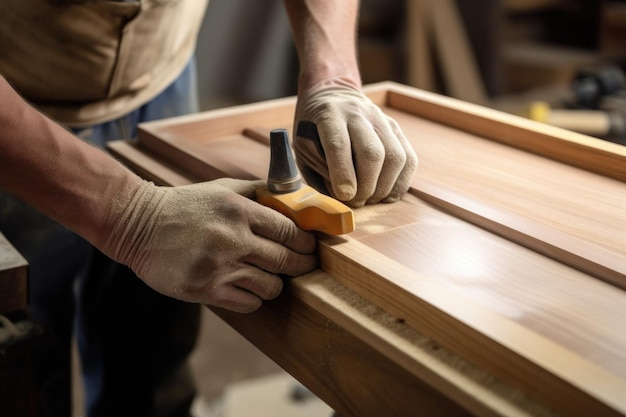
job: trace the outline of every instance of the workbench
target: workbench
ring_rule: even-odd
[[[320,270],[286,281],[283,293],[253,314],[239,314],[212,307],[214,312],[344,417],[385,416],[553,416],[626,416],[626,244],[626,151],[624,147],[464,102],[393,83],[379,83],[365,88],[369,97],[398,122],[420,157],[420,165],[409,194],[398,203],[369,206],[355,210],[357,229],[347,237],[319,236]],[[142,124],[137,141],[112,142],[110,151],[139,174],[162,185],[181,185],[225,176],[245,179],[266,178],[269,162],[268,133],[273,128],[291,128],[295,99],[291,97]]]
[[[30,352],[31,346],[41,334],[39,328],[30,319],[26,313],[28,302],[28,263],[0,231],[0,407],[3,416],[30,417],[36,415],[36,393],[32,361]]]

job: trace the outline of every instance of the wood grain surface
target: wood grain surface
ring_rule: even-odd
[[[626,167],[626,152],[619,146],[557,129],[549,129],[518,118],[400,86],[384,84],[370,90],[380,102],[382,90],[387,91],[384,110],[398,121],[421,159],[413,193],[397,204],[367,207],[357,210],[357,231],[345,238],[320,238],[320,254],[324,270],[352,290],[448,348],[541,399],[567,415],[626,415],[626,294],[622,289],[596,278],[609,271],[617,285],[626,263],[626,246],[622,243],[626,230]],[[290,123],[294,102],[280,101],[241,112],[199,115],[192,119],[146,124],[140,128],[140,144],[204,180],[224,175],[245,178],[265,178],[269,161],[269,150],[243,133],[247,127],[284,128]],[[470,222],[458,208],[483,207],[484,218],[494,222],[497,235]],[[456,197],[452,209],[444,209],[420,195],[420,186]],[[533,239],[508,239],[506,229],[528,234]],[[559,250],[556,254],[531,245],[544,240]]]
[[[279,298],[265,305],[256,313],[243,315],[215,308],[211,309],[271,358],[344,416],[353,417],[388,415],[413,415],[418,410],[436,412],[437,416],[459,416],[468,411],[473,415],[486,417],[507,416],[532,416],[553,417],[555,413],[530,395],[465,360],[407,324],[405,320],[390,314],[359,296],[326,273],[318,271],[285,282],[285,289]],[[135,167],[148,179],[166,186],[190,184],[197,181],[181,169],[127,141],[109,142],[110,151],[131,167]],[[328,368],[336,368],[334,364],[349,356],[348,378],[335,370],[328,372]],[[388,228],[399,224],[386,216],[368,216]],[[290,327],[288,338],[282,327]],[[258,136],[258,140],[265,142],[267,138]],[[386,395],[371,395],[380,392]]]

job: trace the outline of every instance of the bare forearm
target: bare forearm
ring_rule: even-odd
[[[325,1],[321,0],[284,0],[285,5],[291,25],[295,44],[298,52],[300,65],[299,89],[303,91],[324,80],[335,78],[341,78],[360,88],[361,82],[356,53],[356,26],[359,4],[358,0]]]
[[[14,195],[93,242],[103,238],[107,228],[106,220],[113,202],[123,203],[140,184],[141,180],[105,153],[83,142],[30,106],[0,76],[0,189]]]

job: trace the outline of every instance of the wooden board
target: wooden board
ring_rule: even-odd
[[[420,156],[420,166],[413,193],[397,204],[368,207],[357,210],[357,231],[348,237],[320,239],[320,254],[324,270],[360,295],[456,353],[512,383],[568,415],[626,415],[626,294],[620,288],[626,251],[622,242],[626,226],[623,208],[626,203],[626,152],[623,147],[406,87],[386,83],[369,88],[372,98],[399,122]],[[288,99],[145,124],[140,127],[139,145],[162,156],[201,179],[228,176],[262,179],[266,174],[270,154],[263,144],[243,133],[246,128],[289,128],[295,99]],[[530,224],[532,234],[510,239],[511,231],[525,233]],[[425,195],[434,196],[453,206],[444,207]],[[543,249],[532,246],[551,239]],[[469,222],[491,229],[500,237]],[[480,218],[489,220],[493,225],[481,224]]]
[[[468,412],[475,416],[491,417],[500,416],[554,416],[554,412],[524,392],[465,360],[409,326],[405,322],[363,299],[329,275],[319,270],[310,274],[286,281],[282,296],[265,304],[258,312],[242,315],[213,307],[209,308],[344,417],[361,417],[371,415],[413,415],[417,409],[442,417],[449,416],[458,417]],[[181,168],[174,167],[158,156],[139,148],[134,142],[117,141],[107,145],[114,154],[146,178],[167,186],[189,184],[196,181]],[[385,393],[374,396],[370,393]]]

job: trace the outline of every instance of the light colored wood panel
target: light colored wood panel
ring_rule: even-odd
[[[333,342],[360,360],[351,362],[350,377],[360,382],[355,389],[358,393],[367,391],[355,409],[346,410],[346,416],[362,411],[358,416],[366,415],[379,406],[385,407],[388,400],[395,407],[407,407],[410,411],[422,408],[423,392],[432,392],[423,383],[444,395],[436,401],[460,404],[473,415],[488,417],[505,416],[514,417],[554,415],[550,410],[527,395],[482,369],[478,368],[407,325],[404,321],[367,302],[323,272],[316,271],[310,274],[290,280],[283,293],[278,299],[268,303],[257,313],[242,315],[218,309],[212,309],[265,353],[338,410],[353,394],[350,389],[336,390],[337,383],[329,383],[329,375],[321,371],[329,364],[323,361],[309,361],[316,357],[335,359],[328,345],[309,344],[302,334],[311,333],[314,340],[328,340],[327,332],[337,335]],[[120,158],[130,166],[137,165],[148,180],[164,179],[163,185],[185,185],[190,182],[189,177],[158,156],[145,153],[128,142],[118,141],[110,144]],[[399,226],[388,215],[372,213],[373,205],[358,210],[357,215],[369,231],[379,233]],[[307,326],[299,327],[303,332],[293,331],[293,337],[283,338],[284,332],[281,325],[273,325],[284,321],[325,322],[325,326],[312,329]],[[400,366],[406,376],[396,379],[397,372],[376,372],[372,378],[370,364],[375,354],[378,369]],[[369,394],[379,391],[379,387],[391,388],[383,401]],[[409,374],[420,382],[416,385],[412,379],[398,389],[393,389],[394,384],[403,382]],[[446,407],[455,408],[440,403],[438,412],[442,413]],[[384,408],[384,415],[392,408]],[[371,384],[366,388],[361,381]]]
[[[406,135],[420,156],[420,162],[416,181],[431,182],[490,207],[496,207],[589,242],[621,257],[626,256],[626,247],[623,243],[626,227],[626,183],[614,180],[544,158],[494,142],[484,140],[479,137],[440,124],[417,118],[392,110],[387,111],[400,122]]]
[[[406,266],[353,239],[333,237],[320,242],[320,257],[324,270],[366,299],[383,306],[385,310],[398,317],[451,350],[477,363],[506,380],[513,381],[524,389],[569,416],[581,416],[598,415],[617,416],[626,414],[626,381],[617,376],[610,370],[603,369],[572,351],[567,346],[562,346],[503,316],[453,290],[449,286],[427,276],[422,276]]]
[[[626,201],[626,185],[567,166],[563,167],[547,160],[463,133],[447,127],[410,117],[391,109],[385,110],[399,120],[416,150],[422,148],[420,172],[412,184],[411,192],[423,199],[454,215],[608,282],[626,288],[626,249],[621,242],[626,232],[626,217],[620,208]],[[268,146],[270,128],[248,128],[243,133]],[[553,191],[569,185],[577,175],[585,175],[586,180],[578,180],[577,188],[563,195]],[[439,183],[453,184],[455,190],[471,189],[471,199],[442,187]],[[404,225],[412,221],[410,216],[389,216]],[[586,217],[578,213],[586,213],[589,201],[598,201],[597,205]],[[618,195],[611,205],[599,207],[611,195]],[[371,233],[371,227],[361,225],[356,234]],[[574,218],[564,218],[563,207],[568,207]],[[477,186],[486,191],[481,194],[473,189]],[[431,137],[439,138],[434,144]],[[468,161],[458,165],[459,160]],[[544,178],[551,178],[546,184]]]
[[[587,275],[573,270],[558,262],[550,262],[545,257],[477,228],[468,227],[466,223],[452,216],[448,216],[416,199],[409,197],[405,208],[394,212],[402,218],[415,211],[420,212],[420,221],[415,223],[374,235],[366,236],[356,239],[378,253],[412,270],[416,279],[402,288],[418,296],[422,277],[426,277],[451,291],[451,295],[463,297],[519,324],[553,342],[567,347],[578,355],[626,380],[626,309],[622,304],[626,298],[623,291],[595,280],[590,280]],[[385,276],[385,279],[395,280],[395,276]]]
[[[376,251],[372,253],[348,238],[349,248],[355,249],[350,256],[344,257],[338,248],[346,248],[340,245],[331,251],[337,264],[332,266],[333,274],[343,278],[345,283],[368,299],[395,313],[399,309],[400,317],[410,316],[415,317],[415,323],[424,325],[418,318],[430,317],[427,320],[440,321],[439,326],[426,328],[451,350],[460,349],[464,354],[474,358],[482,365],[493,367],[495,372],[501,372],[516,381],[520,381],[528,389],[572,415],[587,415],[595,412],[616,415],[624,412],[624,405],[616,392],[623,388],[623,380],[570,350],[539,334],[499,314],[488,314],[489,309],[473,304],[465,315],[460,312],[458,304],[466,306],[460,297],[449,297],[448,304],[441,302],[439,291],[433,294],[428,292],[417,297],[405,288],[403,279],[411,279],[415,272],[405,265],[395,262],[388,263],[389,259]],[[450,129],[456,122],[455,117],[464,118],[466,114],[459,111],[453,114],[447,113],[448,119],[438,127],[447,129],[446,133],[430,136],[437,138],[433,143],[440,144],[450,138],[449,132],[473,145],[463,148],[471,154],[476,146],[495,147],[518,153],[512,158],[497,158],[492,155],[492,160],[502,160],[507,165],[519,158],[531,158],[533,162],[543,159],[467,133],[468,129]],[[418,151],[422,159],[421,176],[424,172],[424,166],[443,178],[450,169],[458,166],[462,168],[466,165],[458,162],[472,159],[462,153],[457,158],[446,158],[446,152],[456,152],[457,143],[453,141],[446,146],[441,146],[430,154]],[[487,157],[484,164],[476,164],[473,170],[474,179],[479,179],[476,183],[470,181],[461,188],[465,195],[490,197],[495,194],[490,183],[480,180],[485,171],[494,178],[508,178],[507,170],[493,170]],[[523,186],[518,192],[512,191],[512,196],[527,204],[527,191],[534,189],[530,180],[528,190]],[[384,274],[369,264],[378,260],[384,262],[389,269]],[[440,331],[441,323],[447,323],[455,334],[456,338]],[[400,231],[406,224],[390,222],[385,230],[394,229]],[[576,169],[569,166],[558,164],[545,160],[565,171]],[[547,305],[546,310],[541,312],[549,319],[552,313]],[[604,147],[593,142],[588,147],[593,150]],[[595,207],[588,202],[584,208],[595,213]],[[532,203],[538,207],[545,202],[541,197]],[[560,182],[557,189],[569,187],[568,182]],[[620,159],[620,152],[614,153],[609,149],[612,158]],[[608,180],[598,176],[602,182],[621,184],[617,181]],[[367,265],[364,271],[358,269],[353,263]],[[430,306],[434,303],[436,308],[423,310],[422,305]],[[611,327],[614,323],[608,322],[595,325]],[[458,345],[459,334],[467,345]],[[342,269],[351,271],[345,277],[341,276]],[[465,175],[458,175],[452,182],[465,178]],[[618,343],[612,345],[616,350],[623,349]],[[512,139],[503,131],[504,141]],[[545,175],[535,174],[537,179],[543,180]],[[521,172],[534,172],[526,166]],[[481,114],[481,123],[486,123],[485,116]],[[394,213],[392,208],[390,215],[401,216],[401,213]],[[567,141],[569,147],[572,143],[561,137],[556,139]],[[551,276],[540,277],[550,282]],[[570,283],[572,291],[579,290]],[[576,314],[572,314],[572,321],[576,320]],[[476,320],[468,325],[468,319]],[[490,155],[487,151],[478,154]],[[567,401],[572,396],[576,401]],[[586,201],[578,196],[578,201]],[[324,239],[322,247],[328,243]],[[554,292],[561,290],[555,286]],[[370,216],[379,219],[383,216]],[[486,351],[492,354],[485,357]],[[425,127],[429,122],[423,120]],[[566,203],[563,207],[571,209]],[[592,280],[599,286],[603,284]],[[574,368],[568,371],[568,365]],[[469,131],[473,129],[470,122]],[[605,240],[601,235],[599,241]],[[399,271],[400,277],[394,275]],[[385,208],[401,206],[393,205]],[[482,326],[473,327],[477,323]],[[428,316],[428,310],[433,316]],[[608,344],[614,343],[609,339]],[[397,118],[402,117],[400,112]],[[428,131],[418,130],[423,133]]]
[[[476,416],[552,416],[556,414],[529,396],[460,358],[384,311],[368,303],[337,282],[334,278],[320,271],[316,271],[308,275],[296,278],[287,283],[283,294],[276,300],[266,304],[257,312],[250,315],[242,315],[219,309],[211,309],[316,393],[342,415],[359,417],[388,415],[392,416],[429,415],[465,415],[469,412]],[[449,400],[464,407],[465,411],[446,404]],[[268,322],[272,324],[274,331],[267,331]]]
[[[520,358],[506,349],[502,354],[504,357],[492,354],[488,356],[478,356],[473,358],[483,365],[487,366],[495,372],[502,372],[502,363],[507,363],[506,370],[514,370],[513,375],[508,371],[504,373],[506,377],[511,378],[520,379],[525,382],[524,388],[529,390],[537,395],[541,395],[546,391],[546,387],[551,387],[556,384],[553,374],[538,367],[534,368],[527,363],[528,358]],[[411,237],[403,233],[406,228],[402,227],[413,221],[408,219],[419,219],[420,224],[426,224],[423,212],[418,214],[408,215],[407,214],[415,211],[400,211],[397,209],[404,206],[401,205],[382,205],[372,209],[374,213],[377,210],[389,210],[386,214],[379,213],[373,216],[371,211],[369,216],[357,216],[357,221],[361,220],[368,224],[363,227],[367,230],[378,230],[379,233],[388,230],[392,230],[400,233],[401,239],[411,241]],[[379,281],[394,282],[395,274],[383,275],[379,275],[377,281],[371,281],[363,280],[363,273],[352,270],[348,275],[356,278],[351,280],[345,281],[349,286],[357,291],[361,291],[374,302],[391,309],[396,308],[398,304],[398,292],[407,291],[406,283],[400,285],[392,291],[387,292],[379,287]],[[482,323],[478,322],[472,325],[477,327],[471,327],[476,333],[470,333],[471,337],[465,334],[464,341],[469,343],[472,349],[468,351],[461,349],[462,354],[471,356],[473,351],[484,352],[490,352],[489,339],[482,339],[482,332],[486,330],[481,327]],[[575,395],[580,397],[584,401],[588,401],[589,403],[585,403],[587,407],[599,407],[602,409],[602,404],[597,404],[591,399],[584,392],[580,392],[570,386],[566,387],[556,391],[561,395]],[[535,336],[528,339],[528,343],[535,345],[539,342],[544,342],[551,346],[557,344],[549,341],[547,337],[545,339],[539,336]],[[552,358],[553,350],[547,349],[550,354],[548,358],[544,356],[540,355],[536,357],[531,355],[530,361],[549,362]],[[373,252],[368,255],[355,256],[346,262],[348,264],[357,260],[361,261],[363,256],[372,259],[376,259],[378,252]],[[380,226],[380,218],[390,217],[403,220],[387,223],[382,229]],[[332,274],[336,274],[342,268],[336,264],[332,264],[329,260],[322,262],[326,265],[331,265]],[[364,289],[367,285],[377,286],[378,290],[374,291],[379,297],[374,297]],[[215,156],[214,152],[206,152],[202,158],[207,164],[212,164],[211,156]],[[408,289],[408,299],[413,299],[416,297],[423,301],[424,294],[418,293],[412,293]],[[502,288],[494,287],[494,292],[491,297],[492,302],[497,301],[500,296],[497,291]],[[518,350],[524,352],[530,347],[522,343],[515,347]],[[588,365],[583,359],[584,368],[592,367],[590,373],[597,371],[595,365]],[[446,340],[450,345],[453,350],[460,348],[450,340]],[[526,300],[522,298],[517,298],[518,306],[523,306]],[[580,359],[575,353],[571,353],[566,349],[562,350],[569,353],[570,358],[575,358]],[[553,398],[549,397],[548,401],[555,401],[560,407],[564,405]],[[414,319],[408,321],[413,325],[418,326],[419,322]],[[460,327],[456,327],[455,330],[464,329],[465,323],[461,323]],[[454,238],[458,233],[444,235],[450,238]],[[498,337],[508,338],[508,331]],[[437,335],[436,340],[445,340],[442,335]],[[204,146],[212,147],[213,143],[206,142]],[[414,271],[410,272],[406,270],[407,277],[416,272]],[[414,201],[407,206],[410,208],[415,205]],[[534,333],[527,329],[526,333],[531,335]],[[611,379],[610,375],[606,376],[604,371],[603,377]],[[361,230],[360,223],[357,223],[357,229]],[[499,315],[494,315],[496,320],[500,320]],[[496,313],[503,314],[496,307]],[[570,376],[567,380],[571,383],[573,380]],[[220,157],[218,157],[216,162],[220,163]],[[608,340],[609,345],[615,342]],[[606,391],[600,394],[607,396]],[[574,328],[579,323],[573,323]],[[425,262],[432,262],[432,260],[425,260]],[[381,259],[380,254],[378,254],[378,259]],[[548,309],[547,314],[552,314]],[[558,369],[563,373],[563,368]],[[219,140],[214,143],[222,143]],[[487,328],[491,325],[487,322]],[[464,224],[463,227],[467,228],[468,226]],[[377,219],[377,221],[370,221],[373,219]],[[568,325],[572,327],[571,321]],[[619,345],[612,345],[617,347],[619,349]],[[250,142],[257,145],[257,142]],[[513,338],[518,342],[518,338]],[[512,343],[509,339],[507,343]],[[560,325],[565,324],[561,321]],[[605,303],[610,300],[604,300]],[[546,262],[544,258],[542,262]],[[551,275],[549,274],[549,278],[551,279]],[[342,277],[340,274],[336,276]],[[551,282],[547,278],[547,282]],[[538,322],[542,321],[538,318]],[[466,328],[465,333],[468,333]],[[505,327],[509,325],[502,325]],[[495,260],[498,260],[496,256]],[[484,299],[480,301],[484,302]],[[432,331],[432,329],[427,330]]]
[[[506,212],[464,197],[427,182],[420,179],[413,182],[410,193],[459,218],[483,228],[489,231],[584,272],[626,290],[626,260],[624,256],[610,251],[599,245],[536,222],[528,218]]]
[[[257,312],[253,314],[254,318],[220,309],[211,309],[263,351],[276,360],[278,364],[311,389],[341,415],[354,417],[392,415],[401,416],[414,414],[417,409],[426,415],[457,416],[470,416],[471,414],[422,381],[414,377],[409,371],[360,341],[343,327],[336,324],[304,304],[297,304],[299,296],[287,285],[280,299],[266,304]],[[279,331],[271,332],[263,329],[268,322]],[[257,322],[257,331],[251,331],[250,320]],[[344,301],[344,313],[352,314],[349,307]],[[290,348],[290,355],[283,354],[286,347]],[[383,378],[387,382],[383,385],[378,382]]]

